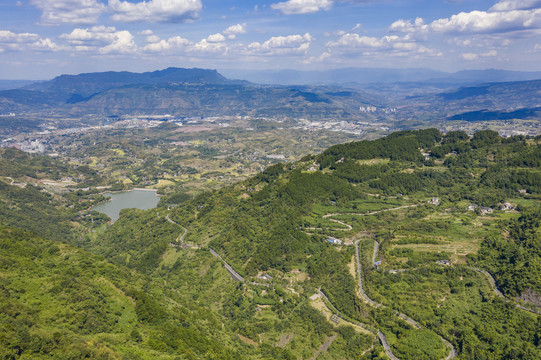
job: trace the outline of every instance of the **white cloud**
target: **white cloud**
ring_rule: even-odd
[[[168,40],[161,40],[157,42],[148,44],[143,48],[144,51],[157,52],[161,52],[165,50],[176,49],[185,49],[193,45],[193,44],[190,40],[183,38],[179,36],[169,38]]]
[[[302,54],[307,52],[313,39],[309,33],[302,35],[279,36],[273,37],[262,43],[254,42],[248,45],[247,53],[254,54],[281,55],[286,54]]]
[[[31,44],[34,49],[46,50],[50,50],[55,51],[63,49],[48,38],[43,38],[45,39],[41,39]]]
[[[288,1],[271,4],[272,9],[281,11],[282,13],[287,15],[294,14],[301,14],[314,13],[323,10],[329,10],[333,4],[333,0],[288,0]]]
[[[136,33],[139,35],[143,35],[146,36],[145,41],[148,43],[156,43],[160,41],[160,38],[156,35],[154,34],[152,30],[148,29]]]
[[[160,41],[160,38],[158,36],[154,35],[150,35],[145,38],[145,39],[147,43],[154,43]]]
[[[500,11],[520,10],[524,10],[533,9],[541,7],[541,0],[502,0],[497,3],[488,10],[491,11],[495,11],[502,12]]]
[[[425,24],[423,18],[416,18],[413,22],[406,20],[401,19],[396,21],[390,26],[389,30],[393,32],[402,32],[407,33],[418,32],[423,31],[423,32],[428,30],[428,25]]]
[[[244,24],[239,24],[233,25],[224,30],[223,33],[225,35],[230,39],[235,39],[237,35],[246,33],[246,23],[242,23]]]
[[[437,32],[446,33],[494,33],[541,28],[541,9],[533,10],[515,10],[498,12],[473,11],[468,13],[462,12],[447,18],[436,20],[430,24],[430,29]]]
[[[342,36],[336,41],[331,41],[326,44],[330,52],[346,54],[347,53],[371,55],[375,55],[376,53],[397,56],[414,56],[418,55],[441,56],[441,53],[412,41],[408,36],[400,37],[395,35],[385,36],[380,38],[376,37],[361,36],[357,34],[347,33]]]
[[[478,59],[478,55],[474,53],[463,53],[465,54],[461,54],[460,56],[462,59],[470,61]]]
[[[210,43],[218,43],[223,42],[227,39],[221,33],[217,33],[215,34],[209,35],[207,39],[206,40]]]
[[[26,43],[34,41],[35,41],[40,38],[37,34],[27,33],[21,33],[17,34],[10,31],[4,30],[0,30],[0,43]]]
[[[97,0],[30,0],[30,3],[38,8],[42,11],[41,20],[43,24],[54,25],[64,23],[87,24],[91,24],[96,22],[102,13],[106,10],[106,6]]]
[[[476,60],[480,58],[495,57],[499,54],[496,50],[491,50],[484,53],[479,54],[473,53],[464,53],[460,55],[461,58],[465,60],[470,61]]]
[[[80,28],[75,28],[71,33],[67,34],[62,34],[60,37],[67,40],[71,45],[93,44],[98,45],[112,42],[115,38],[115,32],[117,31],[115,27],[97,26],[92,27],[84,29]]]
[[[67,40],[74,47],[76,51],[89,51],[96,50],[100,53],[104,54],[115,53],[132,53],[136,51],[137,47],[135,44],[133,35],[127,30],[117,31],[115,27],[96,26],[84,29],[77,28],[68,34],[62,34],[60,37]]]
[[[202,39],[201,41],[193,45],[194,46],[188,50],[194,52],[199,53],[206,53],[227,52],[227,48],[223,42],[211,42],[206,39]]]
[[[40,38],[39,35],[31,33],[16,33],[6,30],[0,30],[0,52],[7,50],[17,51],[20,50],[44,50],[57,51],[63,49],[61,47],[48,38]]]
[[[160,53],[171,52],[182,52],[183,55],[189,54],[194,56],[207,54],[210,53],[223,53],[228,51],[228,49],[223,41],[225,41],[225,38],[221,33],[211,35],[207,38],[195,43],[179,36],[172,37],[166,40],[161,40],[157,42],[148,44],[142,48],[143,51],[148,52]]]
[[[110,44],[99,49],[98,51],[103,54],[115,53],[119,53],[123,54],[136,52],[137,48],[133,40],[133,35],[128,31],[119,31],[115,33],[115,37],[114,41]]]
[[[112,18],[117,21],[136,22],[140,21],[159,22],[167,22],[176,23],[189,21],[197,19],[202,7],[201,0],[151,0],[134,3],[126,1],[114,0],[109,0],[109,9],[114,12]]]

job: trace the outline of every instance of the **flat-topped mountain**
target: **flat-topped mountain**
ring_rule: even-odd
[[[61,92],[62,93],[75,93],[85,96],[113,88],[134,84],[143,85],[171,84],[180,83],[205,84],[215,84],[238,83],[227,79],[215,70],[192,68],[194,69],[176,68],[171,67],[166,69],[151,72],[137,73],[129,72],[125,71],[119,72],[110,71],[106,72],[86,73],[75,75],[61,75],[51,80],[30,85],[24,88],[28,90]]]
[[[263,85],[241,80],[228,79],[215,70],[169,68],[164,70],[140,73],[125,72],[111,72],[87,73],[76,75],[62,75],[51,80],[33,84],[17,89],[0,91],[0,114],[9,114],[39,116],[83,117],[89,114],[104,116],[117,116],[132,114],[187,116],[235,116],[284,117],[333,120],[333,119],[371,121],[376,119],[397,120],[409,120],[429,116],[432,121],[444,120],[463,113],[481,111],[509,111],[539,107],[540,80],[488,83],[462,87],[455,85],[451,87],[426,86],[421,89],[420,85],[399,83],[366,89],[326,85]],[[440,74],[418,71],[420,77],[436,76]],[[484,73],[489,77],[500,73],[493,71]],[[370,113],[361,109],[366,108],[377,109]],[[475,78],[476,72],[470,74]]]
[[[118,115],[138,113],[153,114],[171,114],[181,116],[214,116],[237,115],[314,117],[340,117],[346,119],[359,115],[359,106],[382,106],[382,102],[362,90],[342,91],[345,89],[333,87],[313,87],[263,86],[240,80],[231,80],[219,74],[216,70],[169,68],[164,70],[144,73],[118,72],[105,72],[74,75],[63,75],[48,81],[37,83],[18,89],[0,91],[0,113],[42,113],[80,116],[87,114]]]

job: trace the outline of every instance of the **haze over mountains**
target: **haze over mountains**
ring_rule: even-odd
[[[541,78],[541,71],[514,71],[494,69],[478,70],[465,70],[452,73],[424,68],[391,69],[383,68],[342,68],[338,69],[311,71],[285,70],[238,70],[224,69],[220,72],[228,77],[248,80],[255,83],[291,85],[342,84],[354,84],[412,82],[417,83],[440,84],[470,84],[490,82],[498,82],[532,80]]]
[[[287,117],[317,119],[366,120],[382,119],[403,120],[417,117],[421,114],[430,114],[433,119],[446,119],[466,112],[491,110],[508,112],[523,109],[527,110],[519,113],[529,117],[537,111],[531,109],[541,106],[539,99],[541,80],[529,80],[535,78],[541,78],[541,72],[516,72],[500,70],[466,71],[450,74],[427,69],[342,69],[319,72],[298,72],[286,71],[274,73],[263,71],[253,79],[265,82],[281,82],[287,85],[263,85],[243,80],[231,80],[215,70],[169,68],[164,70],[143,73],[121,72],[106,72],[59,76],[49,81],[38,82],[15,89],[0,91],[0,114],[38,114],[79,116],[90,114],[113,116],[132,114],[187,116],[226,116]],[[310,79],[316,79],[323,85],[305,85]],[[514,80],[510,82],[494,82],[494,80]],[[369,106],[371,111],[362,111]]]

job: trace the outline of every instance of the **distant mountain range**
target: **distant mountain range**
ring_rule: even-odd
[[[259,85],[240,80],[229,80],[215,70],[170,68],[160,71],[142,73],[120,72],[108,72],[73,75],[62,75],[51,80],[33,84],[17,89],[0,91],[0,113],[31,113],[42,112],[73,115],[92,114],[116,115],[141,113],[146,114],[170,114],[180,116],[218,116],[223,115],[284,116],[323,118],[336,117],[348,119],[359,114],[359,106],[368,105],[383,106],[378,98],[362,91],[344,91],[335,87],[277,86],[269,86]]]
[[[318,85],[322,84],[329,85],[346,84],[351,85],[355,84],[359,85],[377,83],[420,83],[436,85],[474,84],[492,82],[523,81],[528,80],[541,79],[541,71],[533,72],[490,69],[484,70],[466,70],[453,73],[446,72],[423,68],[390,69],[384,68],[343,68],[337,69],[308,71],[288,70],[232,70],[224,69],[220,72],[230,78],[244,79],[255,83],[266,84],[299,85]]]
[[[76,75],[61,75],[49,81],[40,82],[24,87],[28,90],[69,94],[76,94],[86,97],[107,90],[124,86],[133,85],[186,84],[237,84],[248,83],[244,81],[236,81],[227,79],[215,70],[202,69],[196,68],[191,69],[177,68],[169,68],[152,72],[136,73],[124,71],[122,72],[109,72],[87,73]]]
[[[407,97],[404,102],[411,112],[431,114],[442,119],[475,121],[488,120],[522,119],[536,117],[541,106],[541,80],[532,80],[528,81],[521,81],[490,83],[473,86],[464,86],[457,89],[438,93]]]
[[[349,85],[263,85],[243,80],[231,80],[214,70],[169,68],[164,70],[144,73],[120,72],[106,72],[59,76],[49,81],[38,82],[15,89],[0,91],[0,114],[9,114],[43,116],[81,116],[89,114],[108,116],[131,114],[170,114],[176,116],[247,116],[310,118],[314,119],[369,120],[380,118],[394,120],[403,120],[423,114],[424,118],[445,119],[462,113],[484,111],[483,117],[490,115],[490,111],[514,111],[518,109],[540,107],[541,80],[533,80],[476,84],[481,79],[499,79],[541,77],[541,73],[515,72],[499,70],[467,71],[451,74],[425,69],[342,69],[318,73],[322,82],[349,80]],[[285,72],[279,76],[291,76],[288,82],[295,82],[311,72]],[[396,82],[353,87],[361,81],[392,81]],[[361,106],[384,110],[379,112],[360,111]],[[399,82],[414,78],[422,82]],[[443,81],[457,81],[443,86]],[[532,114],[532,112],[524,111],[516,114]],[[387,112],[390,107],[400,109]]]
[[[23,87],[27,85],[29,85],[36,82],[35,80],[0,80],[0,91],[3,90],[15,89]]]

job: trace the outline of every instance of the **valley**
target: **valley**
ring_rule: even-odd
[[[408,88],[421,85],[367,85],[363,90],[337,86],[263,86],[225,78],[217,72],[198,69],[169,69],[151,73],[102,73],[65,76],[17,90],[0,91],[7,116],[1,117],[0,180],[0,256],[3,266],[0,278],[0,341],[2,358],[265,359],[408,359],[535,358],[539,356],[541,286],[538,275],[540,215],[539,126],[535,95],[540,82],[532,81],[492,84],[418,88],[415,96],[408,96]],[[137,189],[152,197],[120,212],[109,212],[110,197]]]
[[[195,358],[297,359],[372,358],[426,359],[477,358],[490,354],[535,358],[539,351],[537,339],[541,324],[535,299],[541,291],[537,269],[529,265],[537,261],[540,205],[539,137],[502,137],[487,129],[471,136],[459,131],[443,134],[435,129],[396,132],[378,139],[347,142],[353,135],[316,131],[309,133],[285,129],[283,123],[257,121],[193,132],[175,131],[183,128],[173,124],[104,131],[97,129],[64,139],[56,135],[46,140],[56,157],[24,153],[15,149],[0,149],[1,251],[3,265],[1,301],[4,316],[0,319],[2,353],[49,357],[70,353],[72,357]],[[92,205],[107,200],[101,192],[156,185],[162,195],[157,207],[149,210],[125,209],[112,225],[107,216],[90,209]],[[62,259],[62,267],[48,267]]]

